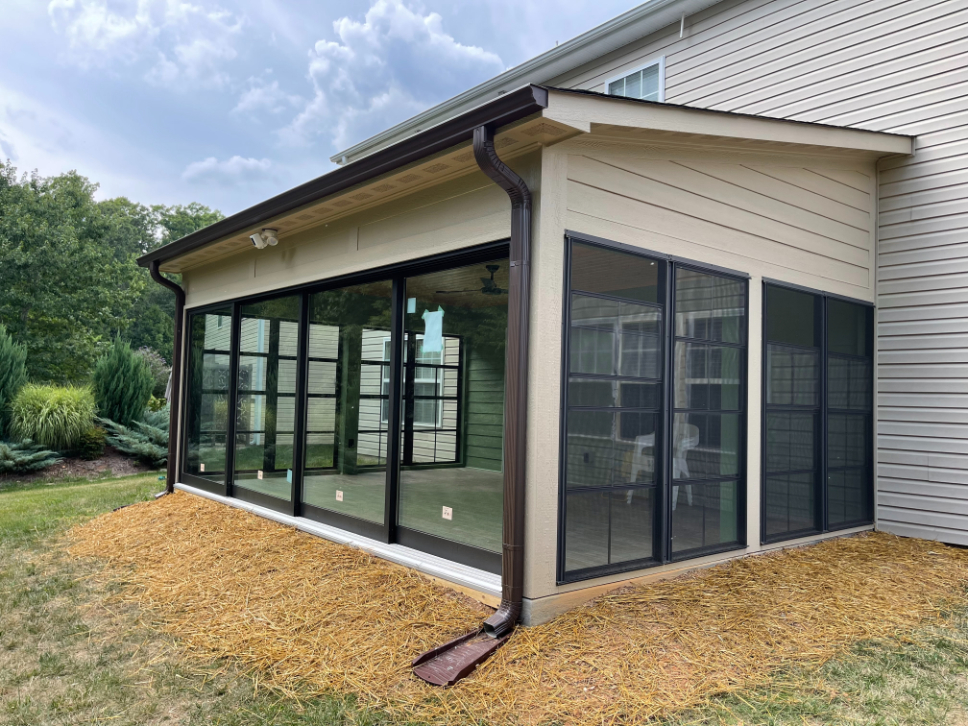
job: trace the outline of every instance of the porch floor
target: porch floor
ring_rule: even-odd
[[[965,603],[964,587],[968,579],[968,552],[932,542],[875,534],[834,539],[812,546],[743,559],[678,577],[609,594],[543,625],[522,629],[474,674],[453,689],[439,690],[412,677],[408,662],[420,652],[477,627],[488,609],[407,569],[211,500],[181,493],[107,514],[71,532],[71,554],[100,559],[125,593],[198,658],[228,658],[259,672],[260,683],[295,691],[354,693],[362,706],[383,709],[398,717],[429,723],[635,723],[697,705],[717,693],[769,683],[779,669],[820,664],[863,639],[903,636],[923,620],[938,620],[948,606]]]

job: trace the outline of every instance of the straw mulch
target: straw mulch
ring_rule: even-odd
[[[107,573],[126,582],[122,591],[199,658],[225,657],[252,669],[263,683],[283,691],[355,693],[360,703],[420,721],[451,724],[463,720],[532,724],[554,721],[571,724],[633,723],[701,704],[712,695],[766,683],[780,667],[819,665],[861,639],[895,637],[963,600],[968,573],[968,552],[934,543],[877,534],[832,540],[816,546],[735,561],[722,566],[608,595],[537,627],[521,629],[474,675],[448,691],[431,687],[410,675],[409,662],[416,654],[477,626],[486,611],[412,571],[202,498],[180,493],[103,516],[72,531],[70,549],[73,555],[106,561]]]

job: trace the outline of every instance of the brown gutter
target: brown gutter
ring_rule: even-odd
[[[170,405],[169,446],[167,465],[165,494],[174,493],[174,486],[177,475],[176,446],[178,414],[181,402],[180,392],[181,388],[181,363],[183,355],[183,322],[186,296],[183,288],[162,275],[159,270],[161,262],[158,258],[149,263],[150,275],[155,282],[173,291],[175,295],[175,306],[173,340],[173,356],[171,372],[172,381]]]
[[[530,296],[530,271],[532,195],[524,180],[499,159],[494,147],[494,126],[482,125],[474,130],[473,143],[475,158],[481,170],[506,192],[511,202],[511,220],[508,311],[508,337],[506,363],[504,470],[502,584],[502,601],[498,611],[484,622],[484,632],[491,637],[499,638],[509,633],[516,625],[522,610],[524,575],[524,561],[526,453]]]
[[[470,140],[476,128],[484,124],[499,128],[541,111],[548,106],[548,91],[540,86],[529,85],[500,96],[489,102],[404,140],[233,215],[140,257],[138,264],[147,268],[154,261],[164,262],[230,236],[251,230],[268,220],[403,167],[411,163]]]

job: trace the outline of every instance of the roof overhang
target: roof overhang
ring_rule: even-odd
[[[373,154],[355,164],[340,168],[215,223],[140,257],[138,264],[147,268],[154,260],[164,262],[191,252],[217,241],[264,224],[268,220],[325,198],[353,188],[472,139],[474,128],[485,124],[500,128],[542,111],[547,105],[547,89],[528,85],[502,96]]]
[[[479,171],[470,146],[474,128],[488,124],[497,130],[495,145],[504,160],[587,134],[595,142],[726,149],[785,154],[824,154],[872,160],[885,156],[913,154],[914,137],[629,99],[584,91],[526,86],[442,124],[211,225],[141,257],[138,262],[145,267],[157,259],[163,271],[177,272],[252,248],[248,236],[267,226],[278,230],[280,239],[417,193]]]
[[[544,118],[586,133],[596,132],[600,134],[609,129],[634,129],[639,133],[648,132],[655,138],[671,135],[709,138],[711,143],[736,142],[810,147],[877,158],[888,155],[913,154],[914,138],[910,136],[697,108],[679,105],[638,100],[581,90],[551,88],[549,92],[548,107],[543,112]]]

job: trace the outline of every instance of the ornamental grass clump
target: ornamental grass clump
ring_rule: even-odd
[[[11,407],[11,431],[14,437],[22,441],[30,440],[41,446],[57,451],[71,451],[75,449],[82,435],[93,426],[96,413],[95,399],[90,388],[28,384],[20,390]]]
[[[118,338],[113,343],[107,353],[98,360],[93,377],[95,398],[100,416],[123,426],[130,426],[135,422],[140,420],[151,397],[155,382],[149,365],[145,358],[132,350],[129,344]]]
[[[26,362],[26,348],[14,342],[4,326],[0,323],[0,440],[8,430],[10,418],[10,406],[20,389],[27,383]]]

